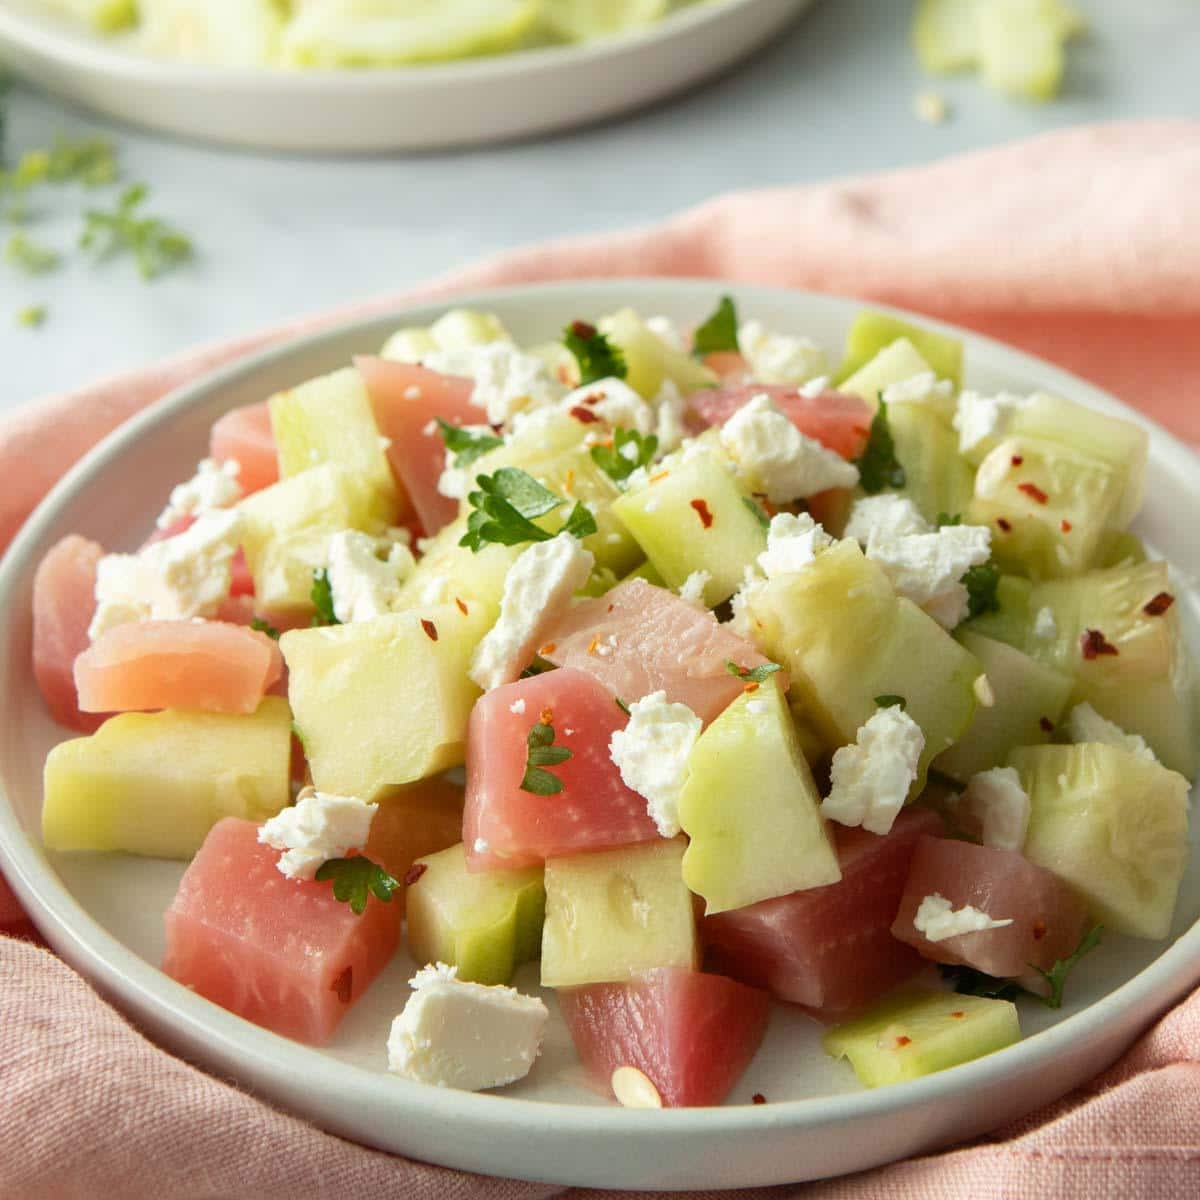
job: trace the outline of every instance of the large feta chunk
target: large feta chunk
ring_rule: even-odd
[[[573,596],[586,582],[594,564],[594,556],[571,534],[561,533],[548,541],[534,544],[524,551],[509,570],[505,580],[499,618],[474,651],[469,675],[485,691],[515,680],[533,657],[543,631],[565,612]]]
[[[688,760],[702,729],[702,720],[685,704],[667,702],[665,691],[658,691],[632,703],[627,727],[613,731],[610,741],[610,758],[618,766],[624,784],[647,800],[647,809],[663,837],[675,837],[680,831],[678,808],[680,796],[688,776]]]
[[[517,413],[554,404],[563,394],[563,387],[551,374],[545,362],[504,341],[452,349],[439,349],[425,356],[424,365],[439,372],[470,378],[475,382],[471,402],[486,411],[488,424],[497,426],[509,423]]]
[[[971,832],[979,835],[984,845],[996,849],[1020,852],[1024,846],[1031,812],[1030,798],[1022,786],[1017,771],[1010,767],[1000,767],[974,774],[954,806],[956,817]]]
[[[391,544],[355,530],[346,530],[333,535],[329,541],[327,570],[335,617],[344,624],[371,619],[390,613],[400,593],[400,586],[414,568],[414,558],[407,546],[399,543]]]
[[[796,514],[780,513],[773,517],[768,528],[767,549],[758,555],[758,564],[768,579],[802,570],[814,561],[817,555],[831,545],[833,540],[807,513]]]
[[[1128,733],[1115,723],[1105,718],[1089,703],[1078,704],[1071,712],[1066,721],[1066,733],[1072,743],[1102,743],[1122,748],[1150,762],[1158,762],[1154,752],[1141,736]]]
[[[387,1043],[389,1071],[430,1085],[474,1091],[504,1086],[526,1076],[540,1052],[549,1014],[541,999],[524,995],[510,987],[482,985],[457,979],[456,969],[440,963],[422,968],[410,982],[414,990],[401,1013],[394,1019]]]
[[[853,506],[844,531],[844,536],[856,539],[866,549],[874,542],[885,542],[912,535],[931,533],[932,529],[910,498],[893,493],[881,493],[860,499]]]
[[[986,450],[989,445],[1006,437],[1016,414],[1029,403],[1028,398],[1003,392],[993,396],[987,396],[971,390],[964,390],[959,397],[952,425],[959,434],[959,451],[964,454]]]
[[[312,879],[321,865],[327,861],[344,857],[350,850],[362,848],[366,843],[378,805],[365,802],[355,797],[339,795],[308,789],[301,793],[293,807],[286,808],[263,824],[258,831],[258,842],[282,852],[276,866],[281,873],[291,879]]]
[[[897,705],[880,709],[858,731],[855,743],[841,748],[834,754],[831,767],[831,791],[821,804],[821,812],[827,818],[847,826],[861,826],[870,832],[882,835],[889,833],[917,775],[919,761],[925,745],[924,735],[919,725]]]
[[[643,435],[650,435],[655,430],[656,416],[653,409],[638,393],[622,380],[617,378],[606,378],[569,392],[559,404],[561,409],[585,422],[600,421],[610,427],[634,430]]]
[[[741,323],[738,333],[739,347],[750,368],[752,379],[764,383],[799,384],[828,372],[824,351],[812,339],[775,333],[755,319]]]
[[[785,503],[831,489],[854,487],[860,477],[856,467],[815,440],[802,435],[791,421],[774,407],[768,395],[760,394],[746,403],[722,426],[719,435],[721,446],[754,492],[763,494],[773,503]]]
[[[240,464],[233,459],[220,463],[210,457],[198,463],[196,472],[192,478],[176,486],[171,492],[167,506],[157,519],[156,526],[161,530],[167,529],[186,518],[215,510],[231,508],[243,497],[243,491],[238,479]]]
[[[914,918],[914,928],[932,943],[952,937],[1004,927],[1014,924],[1012,919],[994,919],[981,910],[969,905],[957,909],[944,897],[936,892],[923,898]]]

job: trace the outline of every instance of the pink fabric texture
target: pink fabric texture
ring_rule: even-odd
[[[0,425],[0,543],[5,545],[54,481],[84,452],[129,415],[210,368],[286,336],[408,301],[504,284],[595,276],[671,275],[809,288],[889,302],[951,319],[1043,355],[1108,388],[1193,443],[1200,442],[1200,407],[1193,399],[1200,368],[1200,227],[1194,212],[1200,189],[1200,123],[1165,121],[1070,130],[926,167],[853,180],[724,196],[658,226],[527,249],[454,273],[412,294],[388,297],[174,359],[144,371],[29,405]],[[155,1048],[54,956],[32,941],[0,936],[0,1196],[206,1199],[231,1196],[301,1200],[373,1193],[433,1200],[526,1200],[611,1194],[473,1177],[384,1155],[322,1133]],[[1199,991],[1157,1023],[1119,1063],[1092,1086],[979,1144],[838,1180],[738,1195],[823,1200],[1086,1197],[1090,1200],[1182,1200],[1200,1195],[1200,996]],[[21,929],[18,906],[0,877],[0,928]]]

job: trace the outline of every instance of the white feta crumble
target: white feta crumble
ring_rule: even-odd
[[[744,570],[743,582],[731,599],[732,616],[729,624],[732,631],[754,644],[755,621],[751,614],[751,608],[755,599],[767,585],[767,580],[748,565]]]
[[[401,1013],[393,1020],[387,1044],[389,1070],[414,1080],[436,1086],[475,1091],[503,1086],[526,1076],[540,1052],[549,1014],[540,998],[526,996],[506,985],[489,986],[458,980],[456,968],[439,964],[422,968],[409,983],[414,990]]]
[[[750,373],[754,380],[765,383],[799,384],[827,372],[826,356],[820,346],[811,339],[772,332],[756,319],[741,323],[738,333],[739,347],[750,368]]]
[[[471,402],[486,411],[488,423],[494,426],[509,423],[518,412],[553,404],[562,396],[564,389],[552,376],[543,360],[503,341],[479,345],[437,350],[425,356],[424,365],[439,372],[470,378],[475,382]]]
[[[612,428],[622,428],[634,430],[643,435],[648,435],[654,431],[657,417],[650,405],[622,379],[606,378],[569,392],[559,403],[559,408],[568,413],[579,408],[589,412]]]
[[[654,401],[656,420],[654,432],[658,442],[656,457],[662,457],[677,450],[688,436],[686,417],[688,409],[687,401],[673,380],[667,379],[663,383]]]
[[[474,485],[474,480],[479,472],[473,463],[465,467],[456,467],[455,462],[458,453],[447,449],[443,469],[438,480],[437,489],[440,494],[449,498],[459,500],[465,499]],[[489,425],[467,425],[461,427],[464,432],[479,436],[491,436],[495,433]]]
[[[882,493],[860,499],[854,504],[846,525],[844,536],[856,539],[866,549],[872,542],[893,540],[902,537],[928,533],[933,530],[910,498],[893,493]]]
[[[1142,736],[1128,733],[1115,723],[1102,716],[1090,703],[1085,702],[1076,706],[1069,715],[1066,722],[1066,733],[1073,744],[1100,743],[1122,748],[1147,761],[1158,762],[1155,754]]]
[[[798,389],[799,394],[806,399],[816,399],[829,389],[831,381],[828,375],[818,375],[801,385]]]
[[[796,514],[780,513],[772,517],[768,530],[766,550],[758,555],[758,564],[768,579],[802,570],[814,561],[817,555],[830,546],[833,540],[807,513]]]
[[[509,570],[505,579],[499,618],[474,651],[469,677],[486,691],[517,679],[521,671],[534,656],[537,646],[543,641],[542,632],[566,610],[574,593],[586,583],[594,564],[594,557],[572,534],[560,533],[548,541],[534,544],[524,551]]]
[[[663,837],[675,837],[680,831],[678,802],[688,776],[688,760],[702,729],[702,720],[685,704],[667,702],[665,691],[658,691],[632,703],[626,728],[614,730],[610,742],[610,757],[619,770],[624,784],[647,800],[648,811]]]
[[[166,530],[184,518],[215,510],[231,508],[243,497],[243,490],[237,479],[241,469],[240,463],[232,459],[220,463],[210,457],[200,461],[193,477],[172,489],[167,506],[155,521],[159,530]]]
[[[959,451],[964,454],[986,448],[988,443],[1005,438],[1015,417],[1030,402],[1026,397],[1004,392],[990,397],[969,389],[961,392],[953,420],[953,427],[959,434]]]
[[[712,577],[710,572],[706,570],[699,570],[689,574],[679,589],[680,597],[695,607],[706,610],[705,597],[705,590]]]
[[[878,710],[858,731],[855,743],[841,748],[834,754],[831,767],[831,791],[821,804],[822,816],[848,826],[861,826],[870,832],[882,835],[889,832],[917,775],[919,761],[925,746],[925,737],[919,725],[897,705]]]
[[[1022,786],[1017,771],[1010,767],[999,767],[974,774],[955,803],[954,809],[967,831],[979,835],[984,845],[996,849],[1020,852],[1025,842],[1031,810],[1030,798]]]
[[[939,380],[933,371],[924,371],[903,380],[888,385],[883,389],[882,398],[885,404],[922,403],[938,399],[949,399],[954,394],[954,383],[947,379]]]
[[[981,910],[969,905],[957,909],[944,897],[936,892],[923,898],[914,918],[914,928],[932,943],[952,937],[1009,926],[1013,923],[1012,919],[994,919]]]
[[[523,715],[526,711],[526,700],[523,698],[519,698],[509,705],[509,711],[516,715]]]
[[[1040,640],[1049,641],[1057,639],[1059,632],[1057,621],[1053,611],[1049,606],[1044,606],[1037,612],[1033,627],[1033,635]]]
[[[220,509],[200,514],[190,529],[145,547],[135,555],[114,554],[103,557],[98,564],[95,588],[96,609],[87,633],[92,640],[116,625],[144,620],[178,620],[213,617],[230,592],[232,562],[241,540],[242,516],[236,509]]]
[[[412,552],[401,543],[390,544],[355,530],[345,530],[332,535],[328,545],[328,577],[335,617],[343,624],[372,619],[390,613],[400,593],[401,585],[416,565]]]
[[[741,407],[721,428],[719,434],[720,445],[755,492],[764,494],[773,503],[785,503],[834,488],[854,487],[860,479],[857,468],[815,440],[804,436],[788,418],[776,409],[767,394],[759,394]]]
[[[294,806],[284,809],[263,824],[258,831],[258,842],[282,852],[276,866],[282,874],[293,879],[312,879],[320,866],[327,861],[343,857],[351,850],[365,846],[378,805],[367,803],[358,798],[309,790],[301,792]]]
[[[683,334],[677,325],[669,318],[662,315],[648,317],[644,323],[650,331],[670,348],[681,353],[687,353],[688,349]]]

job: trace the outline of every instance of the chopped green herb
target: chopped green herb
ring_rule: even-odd
[[[698,358],[711,353],[728,352],[739,353],[737,312],[733,299],[727,295],[722,297],[715,312],[695,330],[693,337],[693,354]]]
[[[743,497],[743,503],[755,518],[764,530],[769,530],[770,526],[770,520],[762,508],[756,501],[749,497]]]
[[[758,684],[764,683],[770,676],[782,670],[779,664],[772,662],[767,662],[752,668],[741,667],[732,660],[726,660],[725,665],[729,673],[740,679]]]
[[[150,280],[171,267],[191,257],[193,253],[192,243],[186,236],[171,228],[159,218],[141,216],[138,211],[148,195],[148,188],[141,183],[125,188],[118,199],[116,207],[111,211],[93,209],[86,211],[79,245],[102,258],[122,252],[132,253],[142,278]]]
[[[60,258],[58,252],[49,247],[38,244],[23,233],[14,233],[7,241],[4,253],[5,261],[30,274],[43,274],[59,266]]]
[[[631,715],[631,710],[629,705],[621,697],[616,697],[615,702],[618,708],[627,716]]]
[[[251,628],[256,631],[264,634],[273,640],[278,641],[281,636],[281,631],[268,622],[258,617],[254,617],[251,622]]]
[[[592,325],[583,321],[575,321],[563,333],[563,343],[577,361],[580,377],[580,386],[586,386],[606,378],[625,378],[627,369],[623,352]]]
[[[865,492],[873,495],[887,488],[903,488],[906,482],[906,474],[896,455],[887,415],[887,406],[880,393],[879,406],[871,425],[868,440],[861,455],[854,463],[859,469],[861,486]]]
[[[479,490],[469,494],[468,500],[473,509],[468,518],[466,533],[458,543],[477,553],[485,544],[517,545],[529,541],[546,541],[555,536],[533,523],[533,519],[544,515],[566,503],[563,499],[547,489],[526,472],[518,468],[504,467],[490,475],[479,475],[476,480]],[[594,516],[583,504],[575,503],[562,530],[580,539],[594,533],[597,528]]]
[[[961,994],[1008,1000],[1013,1000],[1025,993],[1025,989],[1011,979],[1000,979],[966,966],[958,965],[940,965],[939,970],[944,980],[949,983],[953,991]]]
[[[312,621],[314,627],[335,625],[340,624],[335,612],[331,586],[327,569],[321,568],[313,571],[313,582],[310,597],[316,611]]]
[[[1049,995],[1042,1000],[1048,1007],[1056,1009],[1061,1007],[1064,987],[1067,978],[1080,960],[1100,945],[1104,927],[1100,924],[1095,924],[1086,932],[1075,950],[1067,959],[1056,961],[1048,972],[1034,967],[1046,981],[1050,990]]]
[[[999,611],[998,586],[1001,576],[999,568],[992,562],[970,567],[961,580],[968,591],[969,615],[972,619],[988,612]]]
[[[366,857],[355,856],[328,860],[319,867],[314,878],[320,882],[332,881],[334,898],[339,901],[348,902],[355,915],[361,915],[365,911],[370,894],[374,894],[381,902],[389,902],[396,891],[402,886],[400,881]]]
[[[532,727],[527,738],[528,753],[526,769],[520,786],[521,790],[542,796],[557,794],[563,790],[563,784],[560,778],[544,768],[561,764],[572,757],[572,751],[566,747],[553,745],[555,735],[553,725],[538,723]]]
[[[25,328],[35,329],[41,326],[46,319],[48,310],[45,305],[38,304],[24,307],[17,312],[15,318],[18,325]]]
[[[643,435],[634,430],[616,428],[613,432],[612,446],[592,446],[590,453],[593,461],[611,478],[619,484],[627,480],[634,471],[650,464],[659,444],[656,435]]]
[[[119,173],[116,151],[111,141],[103,137],[96,137],[77,139],[59,133],[47,154],[45,178],[52,182],[77,181],[89,187],[103,186],[115,182]]]
[[[883,708],[898,707],[901,711],[905,711],[907,703],[906,698],[900,695],[894,694],[882,694],[874,698],[874,702],[878,708]]]
[[[489,433],[475,432],[452,424],[439,417],[436,420],[446,449],[455,456],[453,462],[454,467],[461,468],[468,466],[491,450],[503,445],[504,438]]]
[[[938,512],[936,520],[937,528],[959,526],[963,524],[963,518],[961,513],[950,515],[944,512]]]

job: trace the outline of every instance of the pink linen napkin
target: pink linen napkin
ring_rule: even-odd
[[[1192,443],[1200,443],[1200,219],[1200,122],[1164,121],[1076,129],[922,168],[816,186],[731,194],[644,230],[567,241],[513,253],[455,273],[407,296],[389,297],[174,359],[153,368],[30,405],[0,424],[0,544],[6,544],[47,489],[77,457],[132,413],[206,370],[279,338],[396,304],[502,284],[593,276],[675,275],[810,288],[890,302],[951,319],[1041,354],[1116,392]],[[152,1046],[52,955],[28,942],[0,935],[0,1197],[253,1197],[295,1200],[373,1193],[411,1197],[514,1200],[609,1194],[475,1178],[370,1151],[313,1129]],[[1157,1023],[1115,1067],[1089,1087],[977,1145],[823,1183],[739,1194],[820,1200],[1086,1197],[1090,1200],[1193,1200],[1200,1192],[1200,997],[1199,991]],[[0,878],[0,931],[20,913]]]

